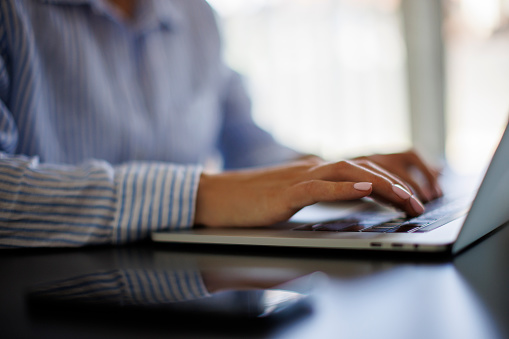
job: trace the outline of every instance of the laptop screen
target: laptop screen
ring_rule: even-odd
[[[462,229],[457,240],[453,246],[453,253],[457,253],[477,240],[509,221],[509,127],[507,127],[489,166],[485,176]]]

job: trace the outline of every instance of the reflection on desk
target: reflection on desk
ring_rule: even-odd
[[[28,296],[31,306],[41,308],[45,311],[50,308],[56,308],[65,312],[70,312],[87,310],[93,312],[101,311],[124,312],[142,311],[165,312],[167,316],[180,317],[192,315],[199,317],[216,318],[264,318],[285,313],[300,306],[308,306],[307,301],[309,293],[321,275],[315,274],[299,278],[272,289],[249,288],[240,290],[234,289],[209,294],[199,271],[192,270],[118,269],[111,271],[98,272],[34,286]],[[195,322],[201,320],[194,317]],[[249,286],[256,285],[252,282]]]
[[[35,286],[30,294],[31,297],[73,302],[79,303],[131,305],[146,305],[166,303],[198,299],[209,295],[198,271],[189,270],[165,271],[131,269],[120,270],[116,270],[93,273]]]
[[[503,339],[509,337],[509,229],[506,227],[454,258],[431,258],[427,256],[376,253],[352,251],[323,251],[205,246],[186,246],[174,247],[151,244],[140,244],[115,248],[111,247],[64,250],[9,251],[0,254],[0,337],[5,338],[145,338],[213,338],[334,339],[338,338],[443,339]],[[54,315],[44,311],[33,315],[31,306],[24,301],[29,287],[54,281],[62,282],[70,277],[80,277],[99,272],[112,274],[113,284],[120,285],[121,271],[131,272],[131,280],[144,279],[142,272],[159,272],[160,280],[166,274],[171,282],[171,275],[180,276],[192,282],[187,289],[173,289],[175,298],[190,298],[204,292],[212,294],[230,289],[269,288],[319,270],[329,278],[313,291],[312,313],[272,327],[262,329],[258,326],[243,327],[238,321],[230,321],[227,326],[210,323],[197,325],[197,316],[193,314],[183,320],[152,314],[126,318],[116,316],[115,312],[99,310],[96,317],[83,318],[79,312],[62,312]],[[197,283],[206,285],[204,291]]]

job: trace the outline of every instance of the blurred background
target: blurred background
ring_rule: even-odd
[[[257,123],[270,132],[281,142],[303,152],[314,153],[330,160],[377,152],[397,152],[414,146],[430,161],[438,165],[446,161],[457,171],[467,174],[479,171],[485,167],[506,125],[509,109],[509,0],[208,0],[220,16],[225,46],[225,57],[230,66],[244,75],[254,103],[254,116]]]

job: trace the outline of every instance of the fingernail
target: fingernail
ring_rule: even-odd
[[[367,191],[371,189],[372,187],[372,183],[368,182],[358,182],[360,183],[356,183],[352,186],[356,189],[362,191]]]
[[[412,207],[416,213],[422,214],[423,213],[425,209],[421,202],[415,197],[413,196],[411,196],[410,202]]]
[[[392,187],[393,190],[396,195],[402,199],[404,199],[405,200],[410,198],[411,196],[411,194],[399,184],[394,184]]]

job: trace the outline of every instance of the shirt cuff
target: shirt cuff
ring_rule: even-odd
[[[162,163],[131,163],[115,167],[115,180],[117,199],[117,211],[114,223],[116,227],[113,236],[113,243],[117,244],[132,242],[146,238],[153,231],[182,229],[191,227],[194,223],[197,190],[202,169],[200,166],[187,166]]]

